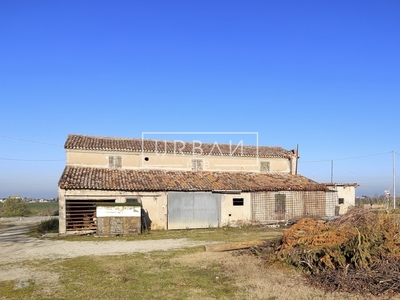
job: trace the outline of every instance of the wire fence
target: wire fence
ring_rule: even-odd
[[[267,192],[251,193],[252,208],[252,220],[256,222],[265,223],[280,221],[294,220],[308,217],[329,218],[338,215],[338,206],[335,205],[338,203],[337,193],[333,192],[313,191],[282,191],[280,192]]]

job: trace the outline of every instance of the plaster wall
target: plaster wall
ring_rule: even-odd
[[[335,189],[337,192],[337,204],[339,207],[339,215],[345,214],[351,206],[355,206],[355,187],[353,186],[336,186]],[[342,198],[344,203],[340,204],[339,203],[339,199]]]
[[[240,171],[261,172],[261,162],[269,162],[269,172],[273,173],[278,172],[286,173],[295,172],[293,164],[293,160],[286,158],[263,158],[232,156],[199,156],[176,154],[167,154],[163,155],[154,153],[111,152],[103,151],[93,151],[67,150],[66,155],[66,164],[72,166],[104,167],[105,168],[109,166],[109,156],[121,156],[122,168],[129,169],[154,169],[177,170],[183,170],[188,171],[192,170],[192,160],[199,159],[203,161],[203,171]]]
[[[238,226],[242,224],[251,223],[251,200],[250,193],[242,193],[240,194],[223,194],[221,202],[221,226]],[[233,198],[243,198],[243,206],[233,206]]]

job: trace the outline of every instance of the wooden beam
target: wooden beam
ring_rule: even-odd
[[[265,243],[265,241],[263,240],[255,240],[257,241],[237,242],[220,244],[210,245],[206,245],[205,247],[205,251],[210,252],[219,252],[236,250],[250,248],[252,247],[261,245]]]

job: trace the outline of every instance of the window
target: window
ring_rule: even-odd
[[[122,157],[120,156],[110,156],[108,157],[109,161],[109,167],[112,168],[121,168],[122,166]]]
[[[338,201],[339,204],[344,204],[344,198],[339,198]]]
[[[263,161],[265,162],[261,162],[260,165],[260,171],[264,173],[270,172],[270,162],[268,161]]]
[[[243,206],[244,204],[244,198],[233,198],[233,206]]]
[[[203,169],[203,160],[199,159],[193,159],[192,162],[192,171],[202,171]]]

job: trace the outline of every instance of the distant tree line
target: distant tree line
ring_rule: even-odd
[[[363,207],[366,205],[371,205],[369,206],[378,205],[383,205],[388,206],[389,204],[390,208],[393,204],[393,198],[387,198],[384,196],[375,196],[373,197],[364,196],[360,197],[357,197],[355,200],[355,205],[359,207]],[[399,198],[399,202],[400,204],[400,200]]]

